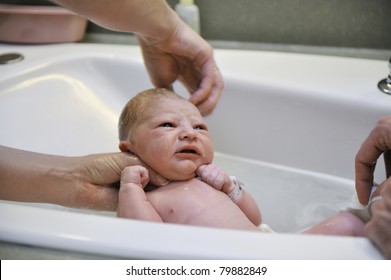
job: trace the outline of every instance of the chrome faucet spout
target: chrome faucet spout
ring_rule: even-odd
[[[388,77],[382,80],[378,83],[378,88],[383,92],[391,95],[391,58],[390,56],[389,63],[390,72],[388,76]]]

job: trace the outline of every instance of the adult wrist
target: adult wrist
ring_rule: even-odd
[[[148,14],[146,19],[144,18],[143,22],[148,22],[148,25],[143,25],[133,31],[138,38],[151,44],[158,44],[167,40],[176,33],[177,33],[180,27],[183,23],[179,17],[168,5],[165,1],[163,1],[165,6],[158,5],[153,7]]]

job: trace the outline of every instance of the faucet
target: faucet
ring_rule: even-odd
[[[390,73],[387,78],[386,78],[382,80],[378,83],[378,88],[383,92],[391,95],[391,58],[390,56],[389,63]]]

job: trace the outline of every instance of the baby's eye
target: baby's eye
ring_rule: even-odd
[[[199,130],[208,130],[207,126],[205,125],[198,125],[194,127],[194,129]]]
[[[161,124],[160,127],[174,127],[174,124],[169,122],[165,122]]]

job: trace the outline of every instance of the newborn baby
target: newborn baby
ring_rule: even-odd
[[[211,164],[214,154],[212,142],[206,125],[199,111],[193,104],[176,94],[166,89],[152,89],[140,93],[128,102],[120,117],[119,126],[120,142],[119,146],[121,151],[130,152],[139,157],[145,164],[170,181],[167,185],[158,187],[154,186],[147,186],[149,181],[147,170],[141,166],[127,167],[122,174],[119,197],[118,216],[122,217],[152,221],[197,225],[237,229],[258,230],[258,226],[261,222],[261,214],[255,201],[238,180],[232,178],[215,165]]]
[[[260,230],[261,216],[258,206],[252,196],[243,188],[243,184],[235,178],[227,175],[222,169],[212,163],[214,153],[212,143],[207,126],[197,108],[190,102],[171,91],[164,89],[152,89],[140,93],[128,102],[119,119],[120,150],[134,154],[147,165],[159,174],[171,181],[167,185],[161,186],[150,186],[148,173],[147,169],[141,166],[133,166],[125,168],[122,173],[117,215],[121,217],[151,221],[245,230]],[[317,225],[305,231],[306,233],[321,234],[352,235],[363,235],[364,223],[351,213],[344,211]],[[266,226],[264,231],[269,231]]]

